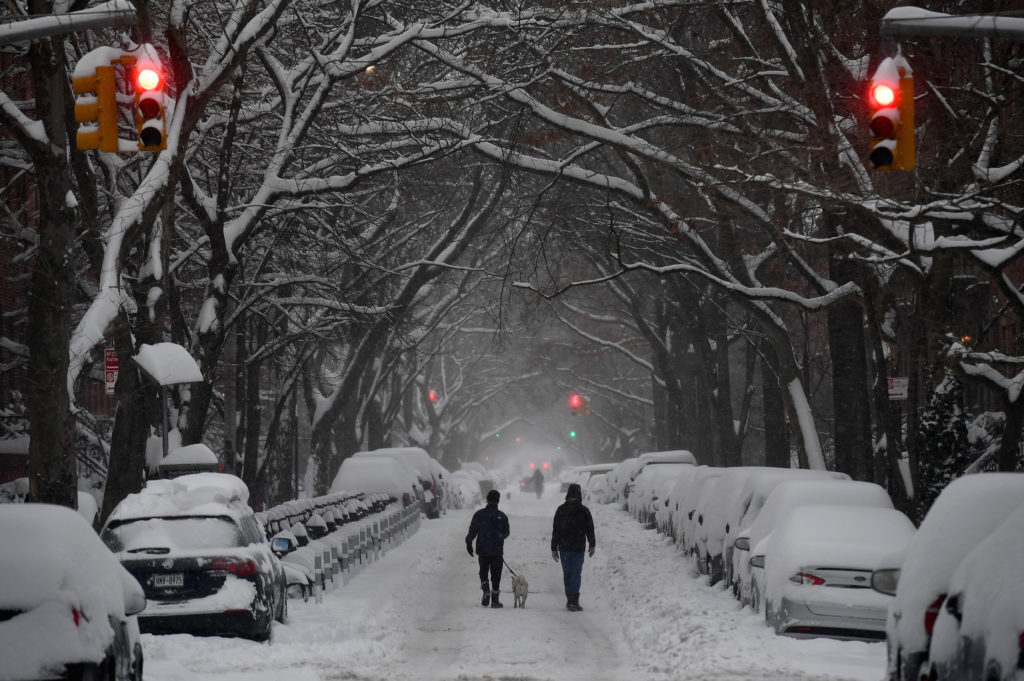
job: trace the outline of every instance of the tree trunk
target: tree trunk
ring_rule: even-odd
[[[65,102],[69,92],[62,40],[41,39],[33,42],[30,48],[31,74],[36,109],[50,142],[44,148],[36,147],[31,150],[39,196],[38,242],[28,298],[28,330],[29,348],[27,401],[31,419],[28,465],[30,501],[51,503],[77,509],[77,469],[75,451],[75,418],[71,412],[68,379],[74,270],[73,257],[76,223],[75,209],[67,201],[72,185],[68,162],[65,112],[71,109]]]
[[[785,402],[779,382],[775,352],[770,342],[766,339],[761,342],[763,359],[762,366],[762,383],[765,448],[765,466],[790,468],[790,451],[789,436],[785,412]]]
[[[866,382],[867,374],[864,334],[863,313],[861,306],[852,301],[840,301],[828,309],[828,325],[832,366],[832,381],[834,412],[834,426],[835,470],[846,473],[856,480],[872,481],[872,459],[870,405]],[[837,268],[833,266],[833,280],[842,280],[848,278],[835,272]]]

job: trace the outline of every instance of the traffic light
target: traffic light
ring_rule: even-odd
[[[569,405],[574,416],[578,414],[581,406],[583,402],[582,397],[578,394],[573,393],[569,398]]]
[[[79,150],[95,149],[106,152],[117,152],[119,148],[115,70],[113,66],[96,66],[94,73],[73,76],[73,91],[77,95],[74,112],[76,123],[95,123],[95,125],[80,126],[76,134],[76,145]]]
[[[581,415],[586,416],[590,414],[590,402],[589,398],[583,398],[581,409]]]
[[[134,115],[137,131],[137,140],[139,151],[159,151],[166,148],[166,99],[164,91],[165,79],[162,68],[158,63],[136,63],[133,80],[135,93]]]
[[[569,434],[570,438],[576,438],[576,436],[577,434],[575,430],[571,430]]]
[[[438,393],[434,390],[430,390],[427,395],[428,399],[431,403],[435,403],[438,401],[439,397]]]
[[[870,160],[875,170],[913,170],[916,165],[913,88],[913,77],[908,63],[901,57],[889,57],[880,63],[871,80],[867,97],[870,111]]]

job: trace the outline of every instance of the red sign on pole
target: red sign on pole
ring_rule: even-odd
[[[106,394],[114,394],[119,366],[118,357],[115,348],[107,348],[105,351],[105,380]]]

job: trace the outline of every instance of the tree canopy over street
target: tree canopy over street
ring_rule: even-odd
[[[7,44],[0,92],[7,249],[19,252],[4,275],[28,284],[27,303],[3,312],[0,371],[27,379],[32,497],[74,506],[76,433],[98,431],[84,393],[91,371],[111,345],[120,358],[103,515],[146,479],[146,443],[160,423],[159,394],[130,363],[140,344],[170,340],[186,347],[199,363],[205,382],[175,387],[170,409],[182,442],[230,443],[243,479],[270,501],[290,495],[293,447],[304,432],[316,488],[325,491],[343,458],[364,447],[422,445],[449,467],[475,458],[495,432],[518,419],[539,439],[577,450],[589,461],[618,459],[648,450],[690,448],[711,465],[762,463],[836,469],[885,485],[907,510],[926,505],[945,481],[970,469],[1020,469],[1024,231],[1020,223],[1022,58],[1019,42],[997,38],[880,36],[884,3],[764,2],[445,2],[273,0],[135,0],[135,25]],[[167,148],[159,152],[107,153],[77,149],[71,74],[82,57],[100,45],[134,49],[148,43],[159,53],[168,79]],[[880,60],[898,54],[914,75],[917,160],[915,172],[874,172],[869,161],[865,87]],[[0,22],[83,9],[62,0],[9,0]],[[567,439],[567,396],[576,390],[592,400],[578,438]],[[122,139],[134,136],[128,78],[119,68]],[[889,400],[891,378],[907,378],[907,400]],[[1020,10],[1019,3],[994,0],[984,12]],[[957,13],[959,3],[933,2],[930,10]]]

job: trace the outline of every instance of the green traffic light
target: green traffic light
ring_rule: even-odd
[[[575,438],[576,436],[576,431],[574,430],[569,432],[571,433],[569,434],[571,438]]]

